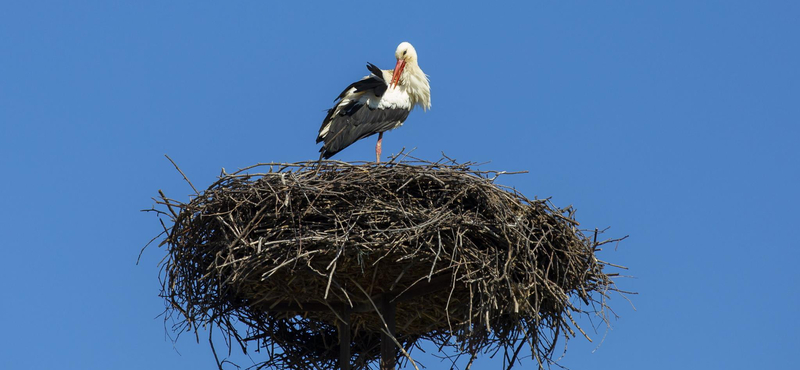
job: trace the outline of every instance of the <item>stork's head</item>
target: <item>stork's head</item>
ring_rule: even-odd
[[[416,64],[417,62],[417,54],[414,48],[410,43],[406,42],[402,42],[397,48],[395,54],[397,61],[394,71],[391,83],[391,86],[396,86],[399,81],[405,67],[407,63]]]

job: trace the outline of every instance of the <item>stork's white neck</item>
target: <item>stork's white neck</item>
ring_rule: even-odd
[[[406,90],[409,95],[412,105],[418,105],[425,110],[431,108],[430,89],[429,81],[427,77],[415,61],[407,64],[400,78],[399,85]]]

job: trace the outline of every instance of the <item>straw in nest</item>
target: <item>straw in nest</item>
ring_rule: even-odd
[[[392,340],[401,347],[396,360],[404,361],[420,341],[429,340],[439,347],[450,347],[455,356],[468,355],[470,364],[478,354],[504,349],[509,366],[519,362],[521,348],[527,346],[540,367],[551,362],[558,338],[567,339],[582,331],[573,314],[597,314],[606,321],[606,292],[615,289],[606,264],[594,255],[605,242],[583,235],[571,209],[557,209],[547,200],[531,200],[514,190],[494,184],[499,173],[476,170],[444,159],[435,163],[399,157],[389,162],[352,164],[335,161],[260,164],[223,177],[186,204],[163,196],[156,200],[173,225],[165,229],[168,257],[162,271],[162,295],[166,299],[168,316],[176,319],[176,331],[195,331],[208,323],[216,326],[245,350],[250,343],[269,355],[258,367],[333,368],[340,366],[340,351],[356,369],[365,369],[381,358],[380,338],[393,323]],[[341,352],[339,334],[344,322],[349,322],[349,344],[350,352]],[[395,310],[389,318],[382,307]]]

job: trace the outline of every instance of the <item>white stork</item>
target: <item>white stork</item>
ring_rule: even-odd
[[[371,74],[349,85],[334,101],[338,101],[323,120],[316,142],[324,142],[320,157],[327,159],[358,140],[375,134],[379,134],[376,146],[376,161],[380,162],[382,139],[384,132],[401,126],[415,105],[419,105],[425,110],[431,108],[429,80],[420,68],[417,61],[417,54],[413,46],[407,42],[402,42],[397,48],[395,54],[397,62],[394,70],[382,70],[369,62],[367,67]]]

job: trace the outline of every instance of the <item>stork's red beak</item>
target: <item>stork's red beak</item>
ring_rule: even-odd
[[[392,87],[396,87],[397,83],[398,83],[406,63],[404,59],[399,59],[395,67],[390,86]]]

